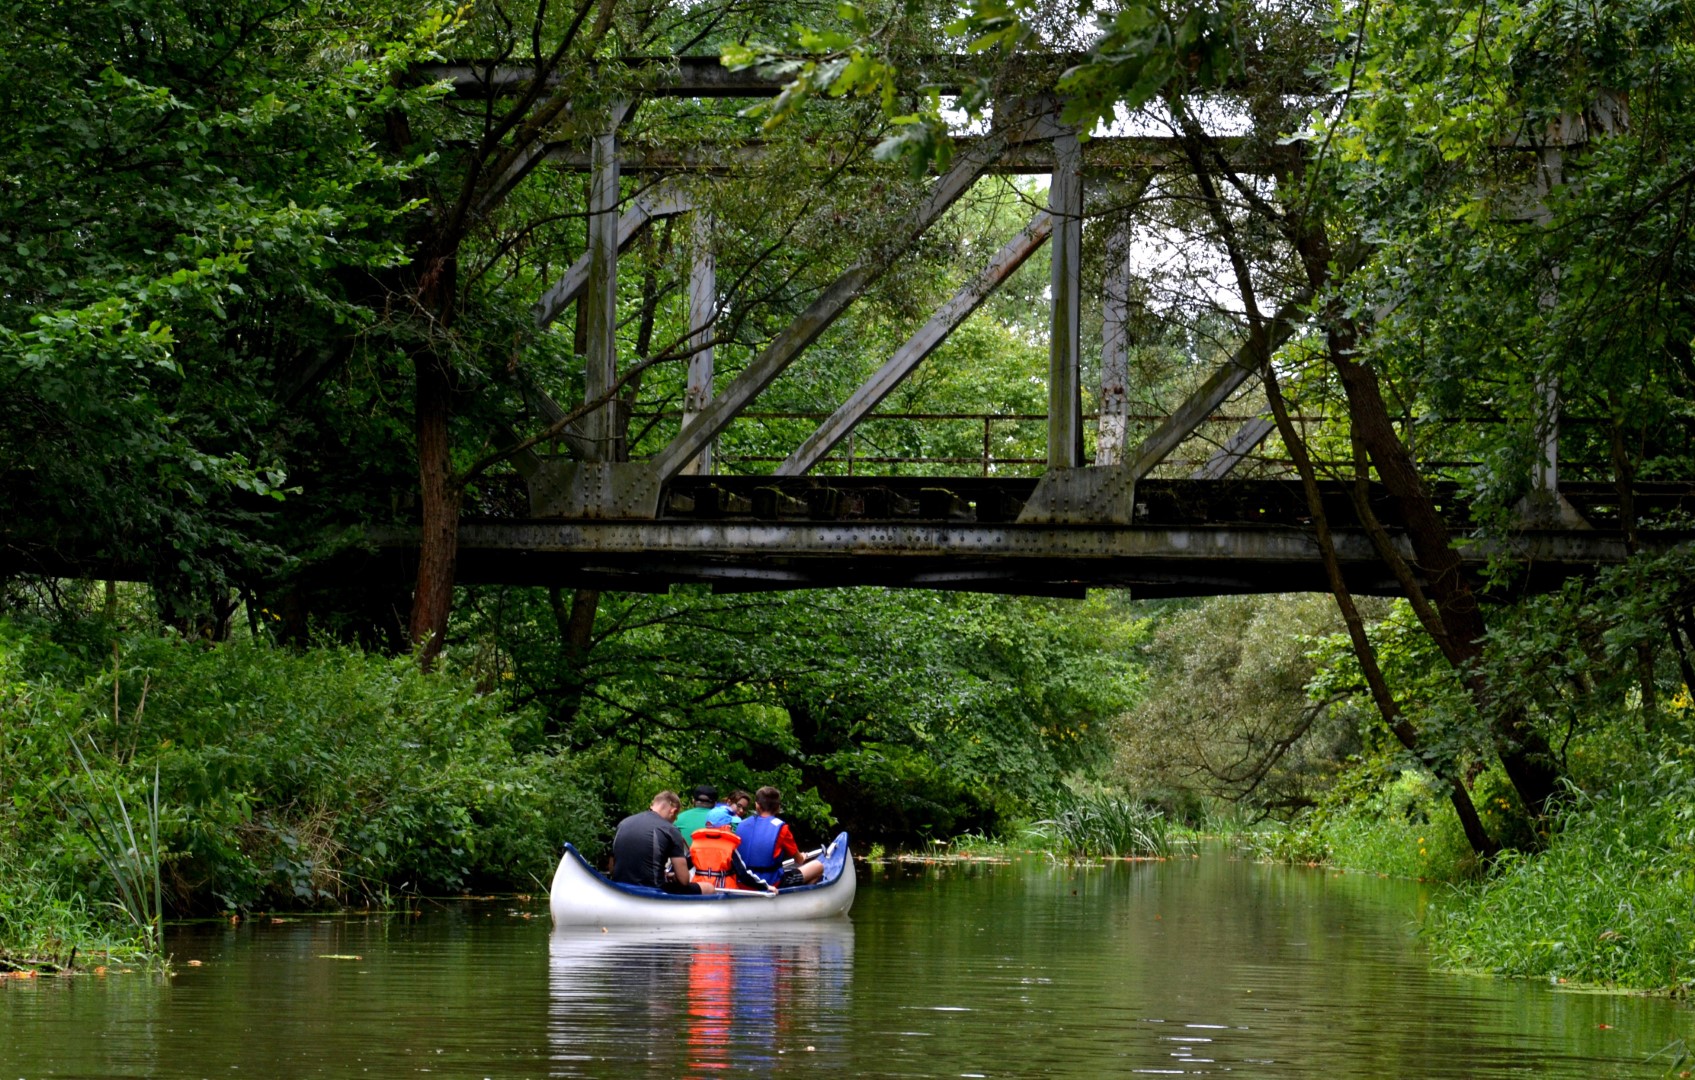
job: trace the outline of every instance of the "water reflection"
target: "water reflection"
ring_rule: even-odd
[[[750,1067],[765,1073],[785,1055],[819,1053],[839,1062],[849,1024],[855,931],[851,921],[840,919],[781,926],[643,929],[560,930],[550,938],[548,1042],[557,1077],[600,1073],[597,1063],[644,1060],[654,1066],[672,1062],[672,1075],[704,1078]]]
[[[1545,984],[1433,974],[1411,921],[1416,885],[1240,862],[1222,854],[1158,864],[1060,866],[1035,858],[1001,864],[879,868],[866,872],[851,921],[746,930],[583,932],[550,936],[545,907],[501,902],[442,905],[422,917],[376,915],[171,928],[174,974],[0,981],[0,1080],[250,1077],[296,1080],[612,1078],[1031,1076],[1077,1077],[1157,1075],[1463,1080],[1660,1080],[1674,1055],[1655,1054],[1695,1032],[1695,1014],[1667,1000],[1558,993]]]

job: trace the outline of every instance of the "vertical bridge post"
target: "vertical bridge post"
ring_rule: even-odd
[[[712,399],[714,380],[714,324],[717,306],[715,256],[712,245],[712,220],[704,210],[693,214],[693,253],[688,290],[687,319],[691,332],[688,339],[689,357],[681,427],[688,427]],[[713,468],[711,443],[707,443],[679,472],[691,475],[711,474]]]
[[[621,103],[614,105],[609,126],[592,140],[592,167],[588,217],[588,281],[580,302],[579,315],[586,329],[585,400],[591,402],[609,395],[617,379],[616,356],[619,177],[616,128],[628,106]],[[592,460],[614,461],[622,459],[621,447],[613,445],[618,429],[612,400],[583,418],[582,431],[593,452]]]
[[[1111,234],[1107,242],[1105,283],[1103,293],[1103,326],[1097,435],[1095,462],[1100,467],[1120,464],[1124,459],[1128,433],[1128,410],[1127,387],[1129,375],[1130,323],[1130,252],[1132,240],[1128,225],[1120,224]]]
[[[1077,133],[1066,131],[1053,139],[1055,162],[1049,193],[1049,212],[1054,222],[1051,250],[1051,318],[1048,408],[1048,439],[1047,460],[1049,469],[1078,467],[1082,462],[1082,432],[1080,381],[1080,325],[1081,255],[1083,198],[1080,149]]]

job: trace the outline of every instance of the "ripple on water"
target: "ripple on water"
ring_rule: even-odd
[[[0,984],[0,1077],[176,1078],[218,1076],[674,1077],[744,1073],[804,1076],[1241,1075],[1282,1077],[1659,1078],[1665,1065],[1647,1057],[1688,1032],[1690,1013],[1664,1000],[1558,994],[1541,985],[1431,974],[1408,919],[1411,892],[1396,883],[1248,864],[1214,854],[1200,859],[1079,869],[1040,864],[867,873],[852,920],[777,930],[550,934],[538,907],[513,909],[512,903],[451,905],[418,918],[365,917],[175,930],[176,976],[162,983],[136,976]]]

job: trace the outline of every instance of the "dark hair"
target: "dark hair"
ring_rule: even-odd
[[[778,788],[768,786],[759,788],[755,796],[755,802],[758,810],[762,813],[777,813],[781,807],[781,794]]]
[[[753,805],[753,795],[746,791],[741,789],[737,789],[728,796],[726,802],[732,806],[740,803],[744,803],[750,807]]]
[[[699,805],[712,806],[717,800],[717,790],[714,786],[707,784],[696,786],[693,792],[694,800]]]

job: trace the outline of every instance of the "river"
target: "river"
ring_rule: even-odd
[[[1543,984],[1431,973],[1414,929],[1423,887],[1361,875],[1253,864],[1218,853],[1157,863],[1059,866],[1033,854],[1007,861],[866,868],[851,919],[757,935],[593,931],[551,935],[543,897],[428,904],[421,915],[353,915],[172,927],[173,976],[130,973],[0,982],[0,1078],[598,1077],[709,1077],[729,1074],[938,1077],[1205,1075],[1284,1077],[1665,1077],[1670,1057],[1654,1055],[1690,1034],[1695,1013],[1664,999],[1576,993]]]

